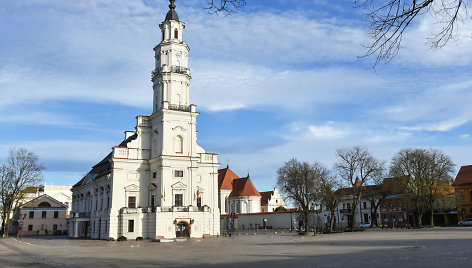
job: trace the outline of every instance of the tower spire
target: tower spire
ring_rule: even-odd
[[[179,21],[178,15],[177,14],[175,10],[176,6],[174,2],[176,1],[174,0],[168,0],[170,1],[170,5],[169,6],[170,10],[168,12],[166,16],[165,21],[176,20],[174,21]]]

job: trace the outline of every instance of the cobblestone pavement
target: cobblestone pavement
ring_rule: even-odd
[[[273,231],[253,233],[237,233],[231,237],[204,239],[191,239],[184,242],[162,243],[143,241],[112,242],[92,240],[72,240],[65,237],[33,237],[0,239],[0,267],[167,267],[171,266],[232,267],[388,267],[472,267],[472,227],[461,228],[457,227],[443,228],[437,227],[432,229],[410,230],[369,230],[362,232],[330,234],[322,234],[315,236],[303,236],[278,230],[276,235]]]

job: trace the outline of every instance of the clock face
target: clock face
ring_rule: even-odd
[[[179,59],[181,58],[182,53],[181,52],[177,52],[176,54],[176,58]]]

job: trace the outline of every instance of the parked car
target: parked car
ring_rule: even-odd
[[[362,223],[364,224],[360,224],[359,227],[362,228],[370,228],[371,227],[371,223]]]
[[[462,227],[463,226],[472,226],[472,219],[466,219],[468,220],[460,221],[459,220],[458,225]]]

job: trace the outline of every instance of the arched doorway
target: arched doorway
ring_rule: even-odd
[[[185,221],[181,221],[177,223],[176,228],[176,237],[190,237],[190,228],[189,224]]]
[[[48,232],[47,227],[45,224],[42,224],[39,229],[38,231],[38,235],[45,235],[49,234],[46,232]]]

